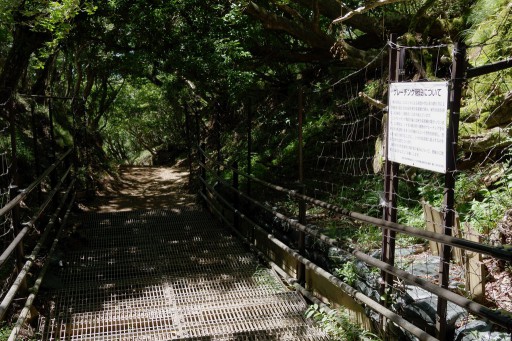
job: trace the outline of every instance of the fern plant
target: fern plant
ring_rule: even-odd
[[[307,310],[305,314],[307,318],[313,319],[329,336],[331,340],[356,341],[377,341],[382,340],[369,331],[365,330],[350,320],[349,314],[345,311],[325,309],[317,304],[312,304]]]

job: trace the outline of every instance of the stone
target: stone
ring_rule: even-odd
[[[432,293],[428,291],[417,286],[411,285],[406,285],[405,288],[406,294],[409,298],[408,302],[409,301],[412,302],[429,298],[433,295]]]
[[[427,261],[421,263],[417,261],[409,265],[406,271],[416,276],[424,278],[436,278],[438,275],[440,258],[436,256],[430,256]]]
[[[432,295],[431,297],[417,301],[404,307],[404,316],[414,324],[421,328],[425,328],[428,333],[436,333],[436,316],[438,300],[437,296]],[[447,329],[450,333],[454,331],[456,322],[463,318],[467,317],[468,314],[466,310],[448,301],[447,308]]]
[[[493,148],[504,148],[508,147],[512,144],[512,140],[509,138],[512,137],[512,128],[504,128],[496,127],[486,131],[482,134],[465,137],[460,139],[461,148],[465,151],[476,152],[484,152],[489,150]]]
[[[404,248],[397,248],[395,251],[395,257],[406,257],[412,255],[416,253],[416,249],[413,247],[406,247]]]
[[[490,113],[484,118],[483,123],[487,129],[493,128],[497,126],[508,126],[512,121],[512,113],[510,109],[512,108],[512,91],[511,91],[504,95],[503,101],[499,104],[497,108]]]
[[[355,280],[354,283],[353,287],[357,290],[361,292],[365,295],[369,297],[378,302],[380,297],[379,291],[369,285],[365,281]]]
[[[491,340],[489,337],[491,333],[491,325],[483,321],[479,320],[474,320],[476,321],[472,321],[458,329],[455,333],[454,341],[474,341],[487,340]]]

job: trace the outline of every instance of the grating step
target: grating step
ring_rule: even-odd
[[[69,252],[66,257],[68,266],[78,265],[96,261],[107,261],[119,259],[127,259],[154,260],[155,256],[159,259],[168,259],[171,255],[172,258],[179,257],[191,257],[215,255],[220,255],[236,253],[242,253],[245,251],[237,241],[231,239],[227,240],[221,239],[214,245],[206,241],[200,242],[189,241],[186,243],[178,241],[159,241],[151,243],[128,246],[118,246],[110,248],[105,247],[101,248],[93,248],[90,246],[86,249]],[[157,250],[162,252],[154,255]]]
[[[105,229],[103,228],[91,229],[86,231],[82,230],[80,233],[81,243],[88,249],[95,248],[132,247],[136,246],[141,247],[159,245],[163,247],[170,247],[180,245],[185,248],[188,244],[184,244],[185,241],[197,244],[202,244],[211,245],[211,240],[218,240],[224,243],[231,243],[231,245],[240,245],[239,243],[233,244],[233,238],[222,229],[218,228],[209,228],[208,222],[204,222],[204,230],[200,230],[196,227],[194,230],[170,229],[166,226],[162,225],[159,230],[157,225],[154,229],[130,228]],[[104,238],[107,233],[112,234],[108,239]],[[81,250],[69,250],[72,252]]]
[[[191,210],[179,211],[164,211],[160,210],[88,215],[84,217],[83,226],[78,232],[83,242],[81,246],[66,252],[65,266],[55,272],[65,288],[50,290],[45,294],[55,299],[55,309],[51,318],[40,318],[40,330],[44,340],[327,340],[326,336],[304,318],[306,304],[301,296],[288,290],[273,271],[261,267],[253,255],[246,252],[242,244],[233,238],[204,212]]]

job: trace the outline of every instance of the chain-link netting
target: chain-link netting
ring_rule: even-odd
[[[0,132],[0,207],[4,207],[9,201],[9,190],[12,179],[11,168],[10,127],[7,123],[3,122],[3,126]],[[15,262],[13,256],[2,265],[0,272],[0,280],[2,284],[0,288],[0,297],[3,297],[12,283],[13,278],[16,274],[13,270],[15,266]],[[0,217],[0,244],[3,251],[10,244],[14,236],[14,232],[12,227],[11,216],[10,212]]]
[[[399,41],[378,52],[368,65],[339,79],[311,85],[300,78],[287,95],[254,105],[251,139],[256,142],[251,151],[239,135],[233,158],[228,147],[223,149],[223,157],[242,161],[243,168],[245,150],[251,156],[252,174],[259,176],[269,169],[275,170],[267,179],[296,190],[299,178],[296,125],[300,121],[294,113],[286,112],[286,107],[296,107],[298,113],[304,112],[303,149],[304,182],[307,195],[373,218],[383,218],[385,209],[393,204],[385,192],[389,82],[388,48],[398,50],[398,82],[447,82],[449,97],[458,80],[452,78],[453,56],[461,52],[454,44],[441,44],[433,46],[405,46]],[[396,222],[405,226],[451,236],[482,244],[500,246],[511,242],[512,175],[510,167],[512,136],[510,109],[512,102],[510,68],[466,80],[463,84],[457,152],[454,158],[455,189],[454,212],[446,208],[447,176],[443,173],[401,164],[396,167],[396,201],[392,209],[396,211]],[[307,225],[338,240],[340,248],[307,239],[306,256],[334,273],[354,287],[377,301],[386,304],[411,321],[427,317],[428,332],[435,336],[439,297],[422,287],[396,278],[391,280],[379,270],[352,256],[349,250],[358,249],[378,259],[382,259],[432,285],[439,286],[447,273],[445,286],[448,290],[492,308],[510,309],[508,265],[491,257],[452,246],[451,255],[443,255],[443,243],[404,233],[391,233],[387,244],[383,244],[383,228],[341,216],[311,205],[307,213]],[[298,218],[298,206],[287,196],[262,187],[251,194],[262,199],[269,208]],[[500,42],[473,45],[466,48],[467,70],[499,61],[489,51],[503,49]],[[448,328],[460,330],[475,318],[465,309],[448,302]],[[297,239],[285,222],[282,226],[275,219],[266,227],[283,240],[297,246]],[[446,214],[451,211],[456,215],[452,226],[445,228]],[[393,250],[394,257],[383,254],[384,246]],[[243,126],[237,134],[249,134]],[[264,148],[274,144],[274,149]],[[217,149],[211,142],[211,150]]]
[[[512,244],[512,170],[511,165],[512,153],[510,147],[512,143],[512,117],[510,113],[512,106],[512,69],[508,68],[473,78],[468,81],[465,96],[465,107],[461,113],[460,146],[460,170],[457,183],[458,204],[457,208],[461,223],[461,234],[469,239],[497,246]],[[470,253],[465,256],[466,268],[471,277],[480,279],[486,302],[500,309],[512,311],[512,304],[510,266],[501,261]],[[510,55],[512,45],[510,41],[499,41],[492,38],[484,44],[475,45],[468,48],[469,61],[476,67],[499,62],[500,54]]]

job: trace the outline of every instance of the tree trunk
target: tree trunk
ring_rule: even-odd
[[[32,94],[38,96],[42,96],[42,97],[47,95],[47,91],[49,86],[54,69],[55,63],[57,59],[58,54],[57,52],[48,57],[45,63],[44,67],[39,73],[36,81],[33,85],[31,91]],[[44,98],[36,98],[36,101],[40,103],[44,103]]]
[[[4,108],[2,115],[5,119],[7,116],[7,111],[13,109],[13,96],[20,80],[23,74],[29,65],[30,57],[33,53],[43,46],[43,44],[51,39],[50,34],[43,32],[35,32],[25,25],[16,23],[14,31],[13,43],[5,61],[4,66],[0,74],[0,107]]]

